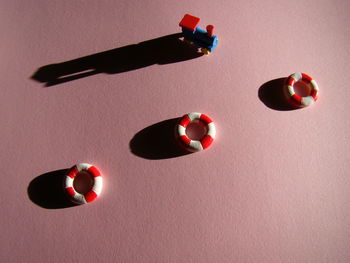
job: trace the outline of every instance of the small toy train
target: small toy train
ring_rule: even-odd
[[[181,21],[180,21],[179,25],[182,29],[183,37],[184,37],[184,41],[192,44],[196,47],[201,49],[201,52],[205,54],[210,54],[218,44],[218,38],[214,34],[214,25],[207,25],[206,31],[202,29],[198,26],[200,18],[193,16],[189,14],[185,14]]]

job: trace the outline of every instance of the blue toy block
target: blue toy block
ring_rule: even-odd
[[[185,28],[182,28],[183,35],[185,39],[193,41],[194,39],[194,32],[196,31],[191,31]]]

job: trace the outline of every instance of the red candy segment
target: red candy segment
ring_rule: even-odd
[[[201,142],[203,149],[205,149],[209,147],[212,143],[213,142],[213,138],[209,135],[206,135],[201,141]]]
[[[67,188],[66,189],[66,190],[71,197],[74,197],[76,192],[75,191],[73,188],[74,187],[69,187]]]
[[[184,135],[180,136],[180,139],[187,145],[189,145],[191,140],[187,137],[187,136]]]
[[[92,176],[93,175],[95,177],[96,177],[100,176],[100,172],[99,171],[95,166],[91,166],[88,170]]]
[[[206,123],[207,124],[211,123],[212,121],[207,115],[203,114],[201,114],[200,119]]]
[[[87,202],[91,202],[95,200],[97,198],[97,194],[92,190],[90,191],[86,194],[85,195],[85,199]]]
[[[191,121],[188,115],[184,116],[181,120],[179,124],[185,128],[188,126]]]
[[[78,170],[76,166],[73,167],[75,168],[73,168],[69,171],[68,176],[73,179],[74,179],[77,174],[78,174]]]

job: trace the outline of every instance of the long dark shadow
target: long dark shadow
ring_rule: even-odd
[[[27,192],[30,200],[37,205],[43,208],[49,209],[53,209],[66,208],[76,206],[76,204],[72,203],[67,197],[63,187],[63,181],[69,169],[62,169],[40,175],[32,180],[27,188]]]
[[[262,85],[259,89],[258,92],[258,96],[261,101],[268,107],[274,110],[281,111],[287,111],[299,109],[289,104],[285,97],[283,90],[286,78],[278,78],[280,79],[275,79],[267,82]]]
[[[185,150],[186,149],[181,148],[175,138],[175,127],[179,119],[180,118],[173,118],[152,125],[147,127],[136,133],[130,142],[129,145],[131,152],[136,155],[143,158],[152,160],[173,158],[178,157],[189,154],[191,153]]]
[[[181,41],[182,33],[176,33],[158,38],[102,52],[60,63],[47,65],[41,67],[33,74],[32,79],[45,84],[46,87],[82,78],[101,73],[114,74],[125,72],[142,68],[156,64],[162,65],[166,64],[179,62],[196,58],[204,55],[195,48]]]

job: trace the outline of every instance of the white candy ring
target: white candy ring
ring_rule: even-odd
[[[80,204],[85,204],[93,201],[101,194],[103,183],[102,177],[98,169],[94,166],[90,164],[84,163],[79,163],[71,168],[65,178],[64,183],[64,187],[68,195],[73,202]],[[74,187],[73,183],[76,177],[80,172],[87,172],[93,179],[93,184],[91,189],[85,194],[78,193]]]
[[[309,106],[315,102],[318,98],[319,93],[319,89],[317,84],[315,80],[313,79],[308,75],[304,73],[294,73],[287,78],[286,83],[285,90],[286,96],[289,102],[293,105],[299,107],[305,107]],[[304,97],[296,94],[294,87],[295,83],[299,81],[301,81],[310,86],[311,90],[310,91],[310,95]]]
[[[183,116],[179,121],[176,128],[176,136],[179,140],[182,145],[188,150],[192,152],[195,152],[203,150],[209,147],[212,143],[215,138],[216,131],[214,123],[207,115],[195,112],[191,112]],[[200,140],[192,140],[188,137],[186,133],[186,129],[190,123],[194,122],[198,122],[201,121],[206,125],[206,131],[204,137]]]

